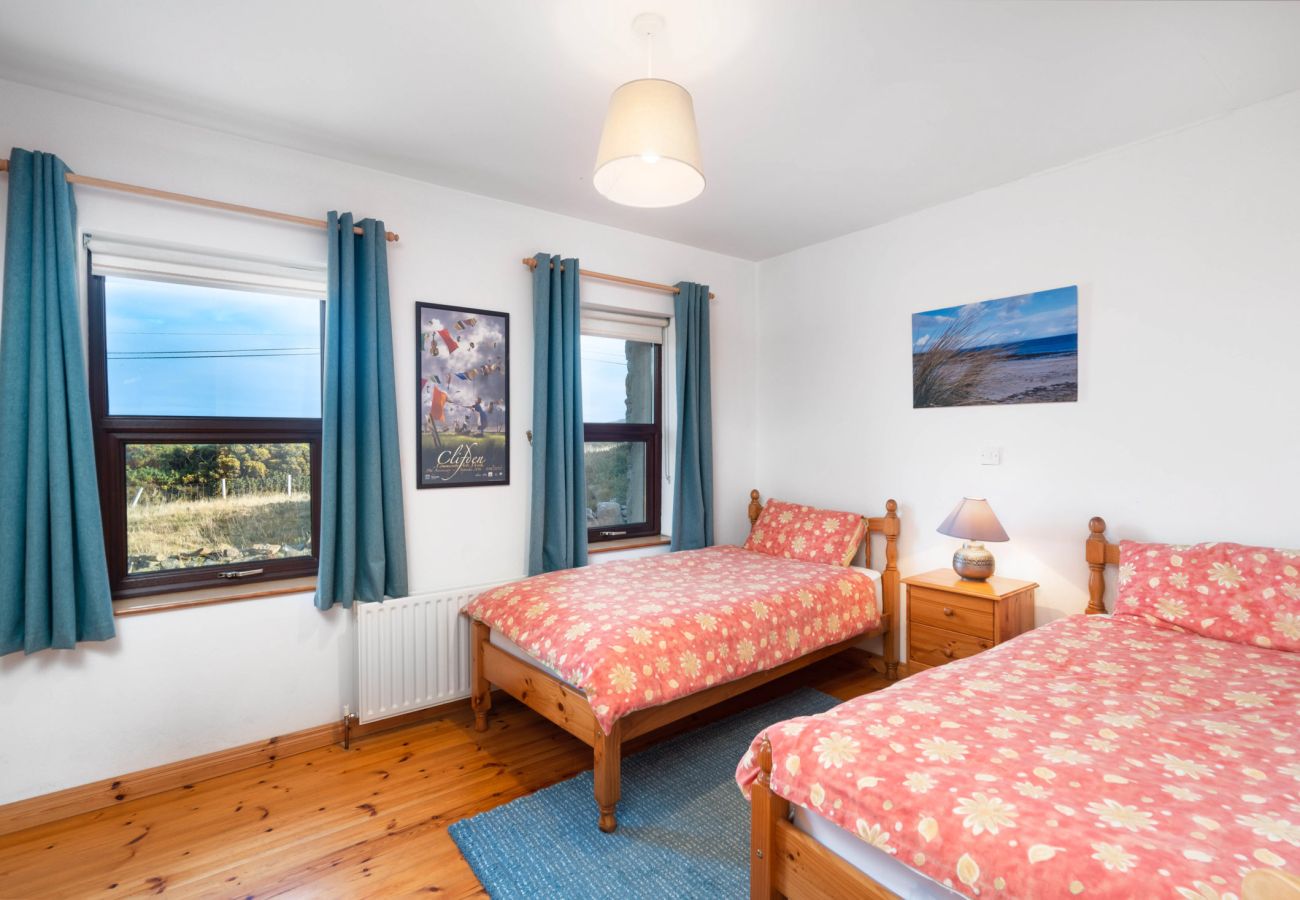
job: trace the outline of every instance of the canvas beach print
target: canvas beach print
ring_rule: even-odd
[[[509,316],[505,313],[430,303],[416,303],[417,322],[418,488],[500,485],[509,483]]]
[[[912,318],[913,408],[1060,402],[1076,402],[1078,385],[1077,285],[914,314]]]

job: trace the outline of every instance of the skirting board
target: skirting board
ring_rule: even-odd
[[[335,722],[248,744],[167,764],[125,775],[14,802],[0,806],[0,836],[178,788],[184,788],[205,780],[271,763],[283,758],[344,741],[344,724]],[[439,717],[458,707],[468,708],[468,698],[455,701],[351,728],[351,737],[355,739]]]
[[[270,763],[282,758],[344,742],[344,724],[340,721],[124,775],[31,798],[0,805],[0,836],[194,784],[209,779]],[[469,708],[468,697],[435,706],[352,727],[350,737],[355,739],[438,718],[459,707]],[[879,657],[859,648],[851,648],[841,653],[883,672],[884,666]],[[493,703],[507,699],[501,691],[493,690]]]
[[[203,780],[273,762],[277,759],[343,741],[343,723],[332,723],[163,765],[129,774],[10,803],[0,807],[0,835],[6,834],[173,789],[188,786]]]

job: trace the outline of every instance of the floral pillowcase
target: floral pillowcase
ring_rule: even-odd
[[[1119,589],[1115,615],[1132,615],[1217,639],[1288,651],[1300,651],[1300,551],[1218,543],[1187,545],[1154,544],[1123,541],[1120,545]]]
[[[744,545],[744,549],[780,557],[843,566],[850,565],[865,535],[867,522],[860,514],[820,509],[771,499],[764,507]]]

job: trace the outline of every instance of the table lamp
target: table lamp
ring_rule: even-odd
[[[937,529],[939,533],[963,539],[964,543],[953,555],[953,569],[963,580],[984,581],[995,573],[995,562],[993,554],[983,546],[982,541],[1000,542],[1010,540],[985,498],[962,498],[955,508]]]

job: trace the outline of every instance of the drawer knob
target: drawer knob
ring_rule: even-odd
[[[951,659],[954,657],[954,650],[951,646],[942,648],[942,653],[946,658]]]
[[[954,610],[950,607],[944,607],[942,611],[944,616],[951,617],[955,615]]]
[[[991,645],[986,641],[979,641],[979,645],[981,649],[989,649]]]

